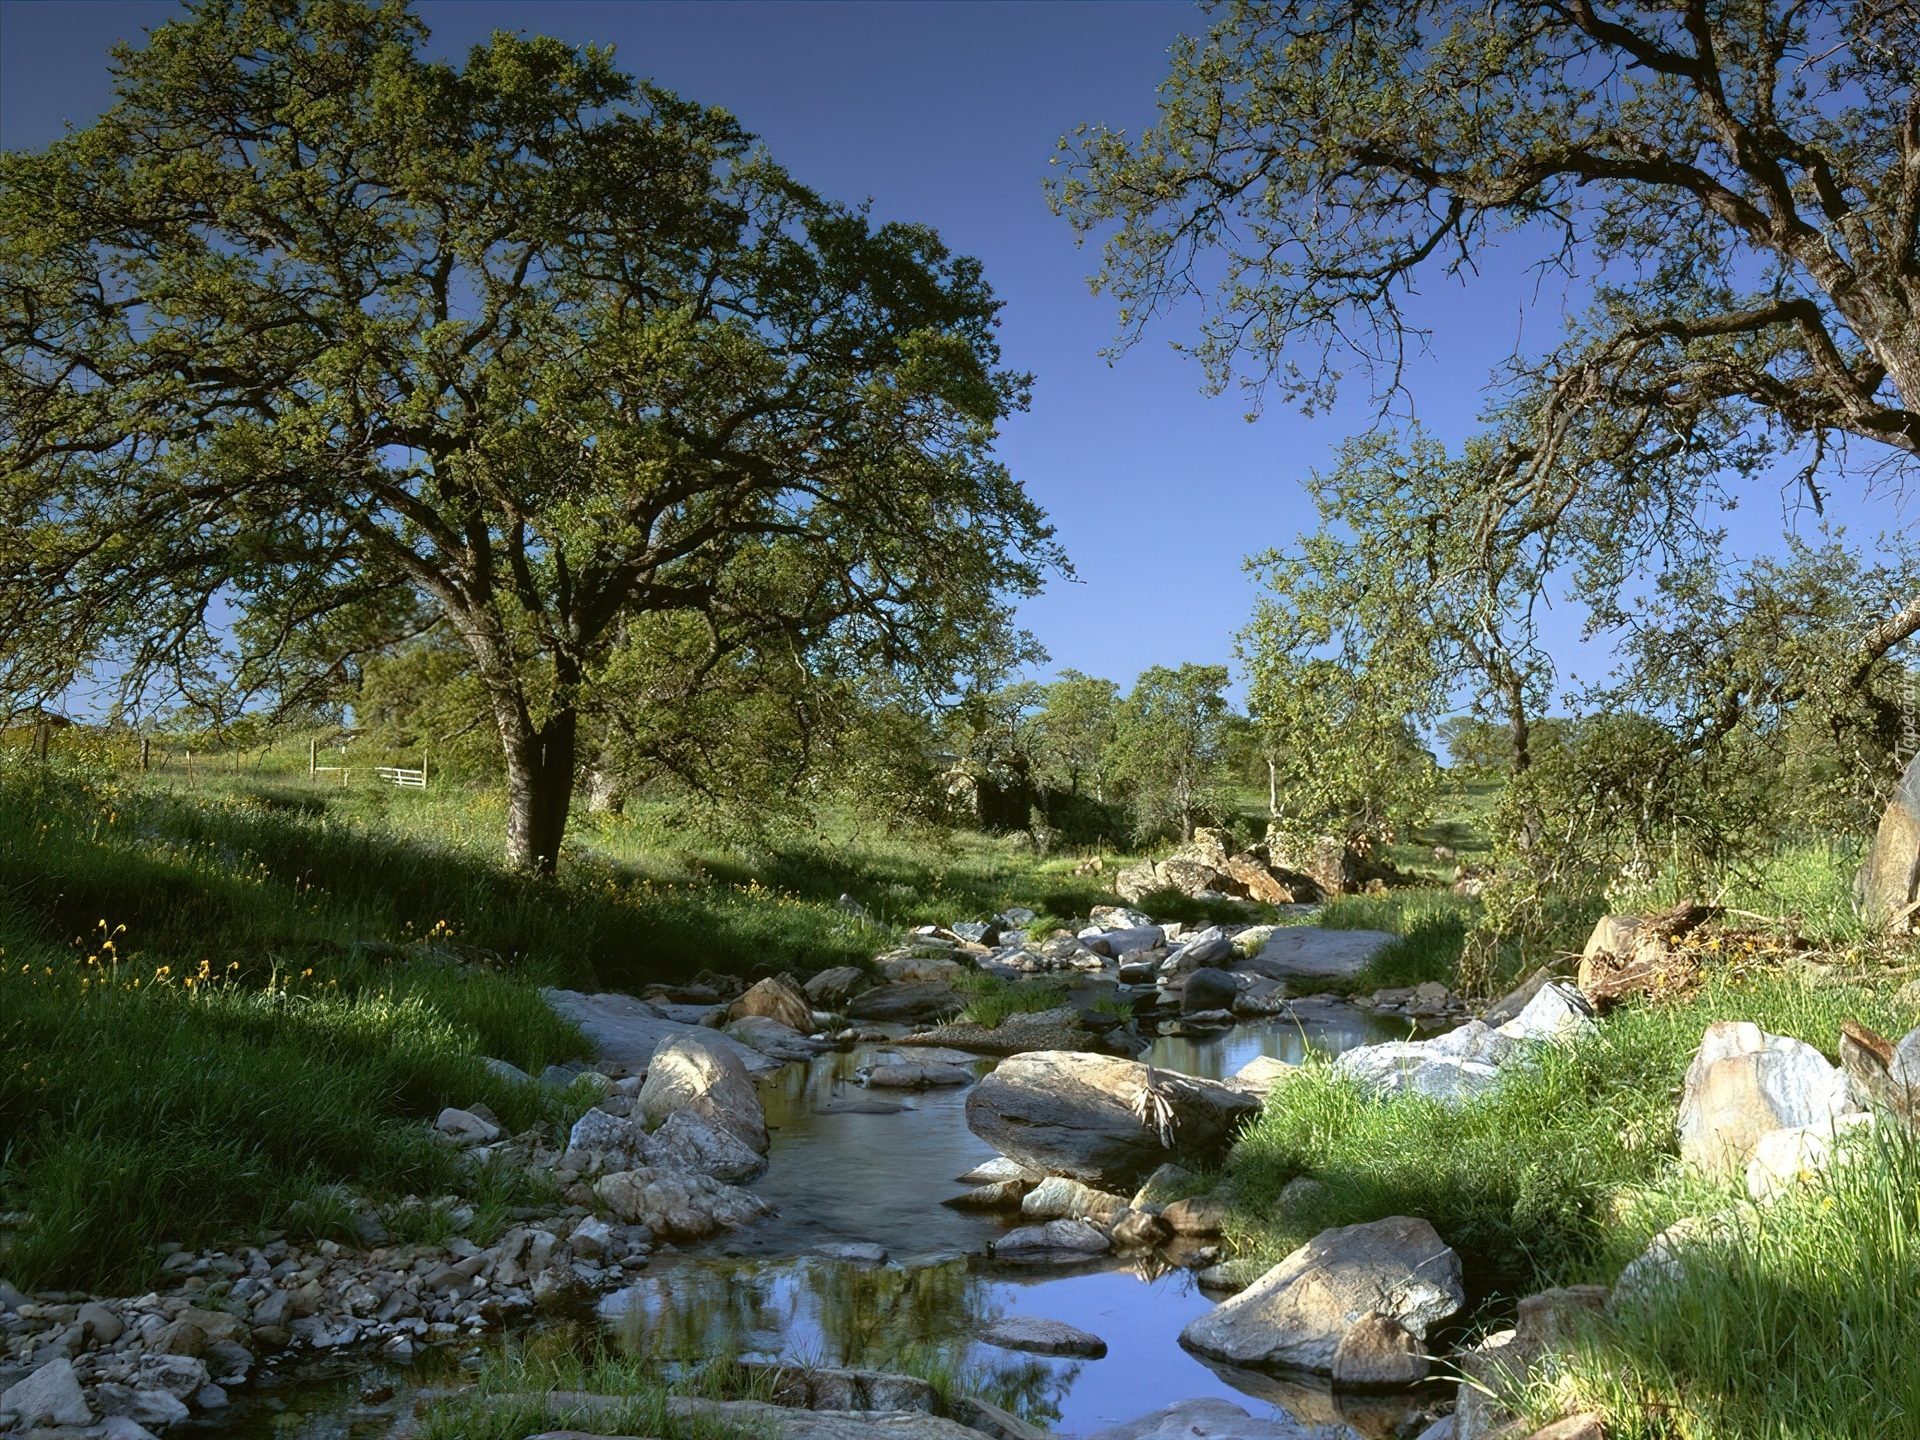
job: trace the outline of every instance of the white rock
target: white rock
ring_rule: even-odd
[[[674,1111],[646,1143],[644,1163],[659,1168],[687,1170],[703,1174],[729,1185],[743,1184],[764,1174],[768,1166],[767,1159],[731,1132],[692,1109]]]
[[[1787,1190],[1825,1174],[1831,1167],[1838,1137],[1853,1128],[1872,1129],[1873,1116],[1858,1112],[1835,1116],[1804,1126],[1771,1131],[1761,1137],[1754,1147],[1745,1170],[1746,1189],[1757,1202],[1766,1203]]]
[[[1225,1399],[1207,1398],[1184,1401],[1127,1423],[1094,1433],[1087,1440],[1315,1440],[1326,1432],[1317,1427],[1309,1429],[1284,1418],[1259,1419]]]
[[[576,1225],[568,1239],[568,1245],[573,1254],[583,1259],[596,1260],[605,1255],[613,1237],[611,1227],[604,1221],[590,1216]]]
[[[1709,1026],[1688,1069],[1677,1123],[1682,1158],[1709,1173],[1740,1174],[1759,1140],[1771,1131],[1804,1127],[1856,1110],[1844,1072],[1829,1064],[1817,1049],[1795,1038],[1768,1034],[1752,1023],[1722,1021]]]
[[[1519,1040],[1563,1042],[1595,1030],[1592,1008],[1578,988],[1562,983],[1550,982],[1543,985],[1515,1018],[1498,1027],[1498,1033]]]
[[[568,1148],[609,1156],[629,1163],[644,1160],[648,1138],[645,1128],[630,1118],[615,1116],[598,1108],[588,1110],[576,1121],[569,1134]],[[623,1168],[616,1164],[608,1168]]]
[[[448,1106],[440,1113],[435,1126],[441,1132],[470,1143],[489,1144],[499,1139],[502,1133],[500,1128],[468,1110]]]
[[[98,1432],[103,1440],[156,1440],[155,1436],[130,1416],[114,1415],[102,1420]]]
[[[80,1427],[92,1425],[94,1418],[70,1361],[63,1357],[44,1364],[0,1395],[0,1409],[18,1415],[21,1428],[29,1430],[45,1426]]]
[[[748,1191],[723,1184],[703,1174],[646,1167],[602,1177],[595,1187],[596,1196],[622,1221],[644,1223],[658,1238],[682,1242],[748,1224],[773,1212],[770,1207]]]
[[[745,1065],[732,1050],[701,1037],[705,1032],[671,1038],[654,1052],[645,1083],[635,1102],[636,1109],[649,1121],[660,1123],[677,1110],[690,1109],[733,1134],[758,1153],[765,1153],[769,1144],[763,1108]]]
[[[1236,1365],[1277,1366],[1329,1375],[1341,1340],[1360,1319],[1373,1311],[1395,1320],[1413,1337],[1423,1340],[1429,1327],[1455,1315],[1465,1302],[1460,1260],[1423,1218],[1391,1217],[1378,1221],[1323,1231],[1247,1288],[1187,1325],[1180,1342],[1206,1357]]]

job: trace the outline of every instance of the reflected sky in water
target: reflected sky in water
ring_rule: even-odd
[[[1273,1414],[1274,1392],[1255,1377],[1217,1375],[1177,1345],[1180,1329],[1213,1306],[1187,1272],[1126,1268],[1025,1273],[987,1267],[981,1259],[988,1241],[1019,1220],[953,1211],[938,1202],[963,1190],[956,1177],[995,1156],[965,1125],[966,1087],[908,1093],[863,1089],[854,1074],[874,1053],[867,1048],[786,1067],[758,1080],[772,1138],[769,1173],[752,1188],[779,1209],[777,1218],[658,1259],[635,1286],[609,1299],[603,1310],[623,1345],[690,1362],[729,1350],[834,1366],[948,1371],[961,1377],[962,1387],[1068,1433],[1115,1425],[1180,1400],[1209,1396],[1230,1398],[1259,1416]],[[1263,1054],[1297,1063],[1309,1047],[1328,1053],[1404,1034],[1404,1024],[1384,1024],[1346,1006],[1308,1007],[1297,1020],[1277,1018],[1208,1039],[1161,1037],[1147,1057],[1163,1068],[1218,1079]],[[1063,1320],[1106,1340],[1109,1354],[1096,1362],[1037,1357],[979,1344],[972,1338],[988,1321],[1009,1313]],[[875,1270],[808,1255],[820,1244],[851,1241],[879,1243],[894,1261]]]

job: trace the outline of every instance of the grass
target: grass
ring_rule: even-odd
[[[578,1108],[499,1081],[479,1061],[497,1056],[532,1072],[587,1052],[582,1038],[538,997],[541,984],[630,989],[711,968],[751,974],[869,961],[903,923],[990,913],[1015,903],[1054,913],[1084,912],[1100,893],[1009,843],[978,835],[941,841],[850,835],[755,852],[662,835],[649,812],[586,824],[556,881],[507,874],[499,862],[502,807],[488,792],[314,786],[301,774],[262,764],[142,775],[81,753],[44,765],[0,753],[0,1209],[29,1217],[0,1236],[0,1274],[24,1288],[142,1289],[153,1281],[159,1241],[199,1246],[280,1227],[343,1238],[355,1206],[385,1204],[400,1233],[430,1240],[445,1212],[391,1209],[405,1195],[459,1195],[474,1205],[481,1227],[527,1197],[498,1176],[469,1170],[427,1127],[442,1106],[485,1102],[513,1129],[565,1120]],[[1019,987],[984,1005],[1023,1008],[1032,998]],[[861,902],[865,916],[836,904],[844,890]]]
[[[1477,1313],[1495,1324],[1511,1298],[1556,1284],[1612,1281],[1658,1231],[1682,1218],[1735,1208],[1755,1216],[1739,1181],[1708,1181],[1680,1163],[1673,1128],[1685,1070],[1709,1022],[1735,1018],[1808,1041],[1835,1060],[1840,1021],[1853,1017],[1897,1038],[1920,1021],[1920,1007],[1899,995],[1914,958],[1904,947],[1868,944],[1844,899],[1853,864],[1847,847],[1809,844],[1784,851],[1769,868],[1727,881],[1705,898],[1777,919],[1820,946],[1806,962],[1781,966],[1731,949],[1698,992],[1679,1003],[1623,1006],[1580,1042],[1545,1054],[1535,1072],[1513,1076],[1493,1098],[1452,1109],[1415,1095],[1368,1101],[1321,1063],[1280,1085],[1235,1153],[1227,1181],[1238,1208],[1230,1236],[1239,1253],[1275,1261],[1323,1228],[1402,1214],[1424,1216],[1462,1256]],[[1879,1139],[1872,1159],[1759,1212],[1747,1239],[1702,1256],[1679,1288],[1596,1329],[1562,1362],[1542,1368],[1508,1399],[1535,1426],[1588,1407],[1607,1412],[1611,1435],[1676,1440],[1797,1440],[1801,1437],[1920,1435],[1920,1156],[1905,1136]],[[1336,901],[1319,922],[1393,930],[1406,938],[1364,982],[1446,979],[1474,906],[1429,891]],[[1316,1199],[1283,1215],[1273,1203],[1284,1185],[1300,1174],[1323,1183]],[[1678,886],[1653,883],[1626,899],[1647,910],[1668,902]],[[1568,933],[1534,964],[1579,943]]]
[[[1066,1002],[1070,987],[1063,978],[1041,977],[1011,981],[983,972],[976,971],[962,975],[957,987],[972,997],[957,1019],[995,1030],[1009,1014],[1048,1011]]]

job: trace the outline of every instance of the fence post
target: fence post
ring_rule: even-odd
[[[317,773],[317,738],[310,736],[309,749],[309,773],[310,781],[314,779]]]
[[[190,787],[194,779],[193,771],[192,753],[189,748],[185,753],[186,763],[187,781]]]
[[[151,737],[142,735],[140,745],[140,768],[143,773],[149,771],[151,760]]]
[[[51,727],[49,720],[41,719],[36,727],[33,744],[36,758],[42,764],[46,763],[49,754]]]

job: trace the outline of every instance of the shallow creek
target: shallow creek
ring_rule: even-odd
[[[1089,1433],[1184,1399],[1221,1395],[1264,1415],[1276,1387],[1250,1375],[1231,1385],[1177,1345],[1179,1331],[1213,1304],[1187,1271],[1159,1269],[1151,1261],[1064,1272],[994,1266],[982,1257],[987,1243],[1020,1220],[956,1211],[939,1203],[965,1189],[955,1179],[996,1154],[965,1125],[966,1088],[909,1093],[862,1089],[854,1073],[877,1046],[773,1071],[759,1081],[772,1138],[769,1173],[752,1187],[780,1212],[754,1228],[656,1258],[637,1284],[603,1302],[602,1311],[623,1341],[665,1357],[692,1359],[727,1347],[752,1355],[870,1368],[935,1365],[964,1380],[962,1387],[1073,1433]],[[1346,1006],[1306,1004],[1297,1019],[1272,1019],[1207,1038],[1161,1037],[1145,1058],[1166,1069],[1217,1079],[1262,1054],[1297,1062],[1309,1047],[1329,1053],[1406,1033]],[[1049,1359],[975,1343],[971,1337],[988,1321],[1009,1314],[1030,1314],[1069,1323],[1104,1338],[1109,1352],[1100,1360]],[[862,1267],[808,1253],[842,1241],[879,1244],[891,1257],[885,1268]],[[1306,1395],[1295,1408],[1322,1411],[1321,1397]],[[1301,1421],[1331,1421],[1332,1413],[1310,1413]]]
[[[1161,1269],[1151,1260],[1054,1270],[996,1266],[984,1257],[986,1244],[1019,1220],[951,1210],[939,1202],[966,1189],[955,1179],[995,1155],[965,1125],[966,1087],[910,1093],[864,1089],[854,1073],[881,1045],[770,1070],[758,1080],[772,1138],[769,1173],[751,1187],[779,1211],[756,1227],[656,1255],[637,1283],[602,1300],[601,1319],[617,1342],[671,1360],[698,1360],[724,1351],[827,1365],[949,1373],[968,1390],[1071,1434],[1087,1434],[1191,1397],[1224,1396],[1261,1417],[1283,1412],[1308,1425],[1345,1421],[1363,1435],[1385,1435],[1409,1410],[1403,1402],[1338,1400],[1319,1390],[1248,1373],[1218,1374],[1178,1345],[1180,1329],[1214,1304],[1186,1270]],[[456,1358],[443,1350],[406,1369],[337,1359],[290,1367],[237,1395],[232,1412],[193,1423],[236,1440],[374,1440],[385,1433],[412,1388],[456,1379]],[[1218,1079],[1263,1054],[1297,1062],[1309,1048],[1329,1054],[1406,1034],[1406,1022],[1384,1023],[1346,1005],[1305,1002],[1292,1019],[1276,1017],[1208,1037],[1161,1037],[1144,1058],[1161,1068]],[[972,1337],[989,1321],[1013,1313],[1069,1322],[1106,1340],[1109,1352],[1099,1360],[1049,1359],[977,1343]],[[812,1253],[843,1241],[879,1244],[890,1256],[885,1266],[853,1264]],[[368,1406],[362,1391],[384,1383],[396,1389],[395,1400]],[[998,1062],[982,1059],[973,1068],[983,1075]]]

